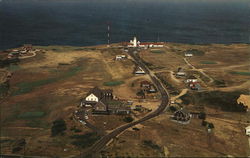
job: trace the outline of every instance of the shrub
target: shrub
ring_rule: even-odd
[[[207,127],[208,125],[208,128],[213,129],[214,127],[213,123],[208,123]]]
[[[133,121],[134,119],[130,116],[126,116],[123,120],[123,121],[128,123]]]
[[[204,120],[203,120],[201,125],[203,126],[207,126],[208,122]]]
[[[176,107],[172,106],[169,107],[169,108],[171,112],[175,112],[177,110]]]
[[[51,130],[51,135],[54,136],[58,135],[59,134],[63,134],[63,132],[67,129],[65,121],[62,119],[57,119],[59,120],[55,120],[53,123]]]
[[[155,144],[150,140],[144,140],[143,143],[144,145],[152,148],[153,149],[160,150],[160,147],[156,144]]]
[[[239,104],[238,105],[237,100],[239,97],[243,92],[226,92],[215,91],[211,92],[207,92],[197,93],[195,95],[196,101],[195,99],[195,104],[200,104],[209,105],[215,107],[215,108],[219,108],[224,111],[237,112],[246,112],[247,108],[247,107],[242,104]]]
[[[70,137],[70,138],[74,139],[72,143],[73,145],[83,148],[88,147],[92,145],[99,139],[100,139],[100,136],[95,133],[85,133],[87,134],[79,135],[74,135]]]
[[[200,112],[200,114],[198,116],[199,119],[201,119],[205,120],[206,118],[206,113],[204,112]]]

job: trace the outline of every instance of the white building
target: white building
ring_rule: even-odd
[[[192,57],[194,55],[192,53],[186,52],[185,55],[187,57]]]
[[[190,78],[189,76],[187,80],[186,78],[186,83],[193,83],[198,82],[198,79],[196,77],[192,76],[190,76]]]
[[[137,68],[136,66],[135,73],[136,74],[145,74],[145,72],[139,65]]]
[[[97,102],[99,101],[99,98],[95,95],[92,93],[88,95],[85,99],[86,101],[90,101]]]
[[[181,72],[177,72],[176,75],[177,76],[185,76],[187,74],[185,72],[179,71]]]
[[[128,46],[129,47],[137,47],[140,42],[136,40],[138,39],[135,37],[134,36],[133,40],[130,40],[130,42]]]
[[[249,136],[250,136],[250,126],[249,126],[245,128],[246,135]]]
[[[115,61],[116,60],[122,60],[126,58],[126,55],[116,55]]]
[[[145,42],[141,43],[140,40],[139,42],[135,36],[132,41],[131,39],[127,46],[129,47],[133,47],[133,48],[137,47],[144,48],[157,48],[164,47],[164,43],[162,42]]]

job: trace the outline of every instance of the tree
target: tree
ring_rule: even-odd
[[[213,123],[208,123],[208,127],[209,129],[213,129],[214,127]]]
[[[123,119],[125,123],[126,121],[128,123],[133,121],[134,119],[130,116],[128,116]]]
[[[136,95],[141,97],[144,98],[145,98],[145,94],[141,89],[140,91],[136,93]]]
[[[67,129],[65,121],[62,119],[58,119],[54,121],[51,129],[51,135],[54,136],[58,135],[59,134],[63,134],[63,132]]]
[[[204,126],[207,126],[208,122],[204,120],[202,120],[202,124],[200,125]]]
[[[169,107],[169,108],[171,112],[173,112],[177,111],[176,107],[172,106]]]

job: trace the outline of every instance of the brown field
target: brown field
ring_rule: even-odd
[[[22,60],[17,69],[13,71],[13,75],[10,81],[11,89],[11,94],[1,104],[1,140],[7,138],[9,139],[2,144],[1,153],[11,153],[11,144],[21,138],[25,138],[27,142],[26,149],[26,155],[70,156],[72,154],[79,154],[79,149],[73,146],[69,137],[72,133],[70,130],[70,125],[78,124],[70,119],[74,110],[79,103],[81,98],[85,96],[88,91],[95,86],[103,87],[104,82],[120,80],[124,81],[132,76],[133,64],[129,59],[121,62],[112,60],[116,54],[122,54],[121,50],[115,49],[103,49],[101,46],[99,50],[75,50],[70,47],[70,50],[61,51],[59,46],[51,47],[37,47],[46,51],[32,58]],[[50,137],[50,129],[52,121],[58,118],[63,118],[69,126],[64,137],[54,138]],[[39,117],[22,119],[19,116],[24,113],[33,111],[44,112],[43,116]],[[80,129],[85,133],[91,130],[81,125]],[[113,87],[115,92],[119,90],[120,86]],[[19,86],[24,83],[31,83],[31,90],[29,84]],[[19,91],[21,87],[24,90],[29,89],[25,92]],[[68,152],[63,152],[64,147],[68,149]],[[58,146],[63,142],[66,144]],[[124,94],[127,89],[123,89]],[[115,128],[114,125],[111,129]]]
[[[105,155],[115,156],[146,157],[157,157],[161,156],[180,157],[188,157],[192,156],[203,157],[221,157],[229,155],[243,157],[247,156],[248,146],[248,142],[247,137],[243,134],[245,125],[244,124],[240,124],[236,121],[227,121],[222,119],[208,118],[209,121],[213,123],[215,127],[212,132],[213,133],[208,134],[205,127],[201,126],[201,120],[197,119],[192,119],[190,124],[186,125],[179,124],[174,122],[170,121],[169,117],[166,113],[156,118],[141,124],[144,126],[139,127],[139,131],[128,130],[121,135],[107,146],[105,150]],[[159,149],[146,146],[142,142],[146,140],[151,140],[152,142],[160,147]],[[167,147],[169,153],[168,155],[164,155],[163,147]]]
[[[112,88],[116,97],[125,100],[130,100],[134,102],[133,106],[140,105],[149,110],[155,110],[160,103],[160,96],[158,92],[153,96],[146,96],[145,100],[138,99],[136,95],[140,88],[139,83],[144,80],[149,80],[148,75],[138,76],[133,75],[134,63],[129,59],[118,61],[113,60],[116,54],[125,54],[121,49],[113,48],[108,48],[104,46],[89,47],[51,46],[44,47],[35,46],[41,50],[35,57],[21,60],[20,64],[8,69],[13,75],[10,81],[10,95],[0,102],[1,113],[0,117],[1,135],[1,153],[10,154],[13,146],[17,140],[24,138],[27,142],[25,154],[29,155],[68,157],[79,154],[82,149],[73,145],[71,136],[85,134],[93,131],[72,119],[72,113],[89,90],[95,86],[102,88]],[[209,115],[207,121],[212,122],[215,127],[212,133],[208,134],[206,128],[201,125],[201,120],[192,119],[190,124],[183,125],[170,121],[169,117],[173,114],[167,111],[158,117],[135,126],[140,130],[128,129],[121,134],[104,149],[103,154],[113,157],[118,156],[129,157],[148,157],[171,156],[175,157],[192,156],[223,156],[230,155],[243,157],[247,155],[248,147],[247,138],[244,133],[244,128],[250,119],[249,113],[245,114],[229,112],[224,112],[203,105],[203,110]],[[201,84],[204,88],[206,84],[210,87],[209,91],[217,90],[224,91],[241,91],[250,87],[249,76],[240,74],[232,74],[231,71],[249,72],[249,45],[191,45],[166,43],[163,53],[153,53],[148,50],[144,50],[139,54],[146,62],[152,64],[150,68],[155,72],[161,74],[171,86],[171,97],[175,98],[182,90],[187,88],[183,82],[185,78],[177,79],[173,74],[179,66],[192,74],[193,70],[183,61],[183,52],[188,49],[196,49],[204,51],[206,55],[193,57],[187,60],[198,70],[202,69],[206,74],[215,80],[224,80],[226,87],[218,87],[213,83],[207,83],[207,79],[203,76],[200,78],[206,80]],[[93,116],[89,116],[89,122],[101,130],[108,132],[125,123],[122,116],[113,115],[105,116]],[[61,117],[67,122],[67,130],[63,136],[51,137],[50,129],[53,121]],[[28,112],[39,112],[43,114],[38,117],[19,117]],[[140,112],[133,111],[132,118],[139,119],[150,111]],[[104,86],[103,82],[123,81],[123,84],[116,86]],[[180,101],[180,104],[190,110],[197,110],[197,105],[190,104],[184,105],[180,99],[176,98]],[[201,64],[202,61],[213,61],[217,64]],[[78,128],[80,132],[74,132],[71,128]],[[223,54],[223,58],[218,58],[218,54]],[[22,150],[15,154],[24,154]]]

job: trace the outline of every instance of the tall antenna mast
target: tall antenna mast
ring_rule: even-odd
[[[107,40],[108,44],[107,42],[108,46],[107,44],[108,48],[110,45],[110,25],[108,21],[107,32],[108,42]]]
[[[158,32],[157,41],[158,42],[160,42],[160,39],[159,34]]]

